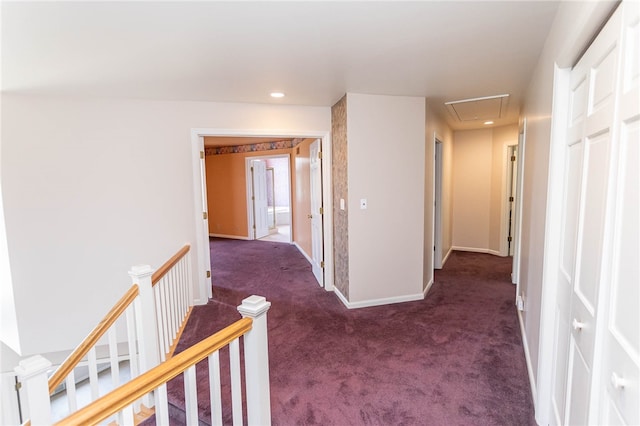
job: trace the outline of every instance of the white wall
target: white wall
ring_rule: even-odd
[[[191,134],[191,128],[248,129],[294,134],[298,131],[330,132],[330,108],[216,103],[52,98],[14,95],[2,95],[2,192],[20,345],[22,355],[68,349],[77,344],[131,284],[127,272],[132,265],[145,262],[157,267],[185,243],[195,246],[195,234]],[[196,297],[204,298],[196,287]]]
[[[486,252],[489,246],[489,228],[491,201],[490,197],[491,189],[492,147],[493,142],[491,129],[454,131],[453,155],[452,194],[452,218],[453,222],[452,235],[452,246],[456,249]]]
[[[424,196],[425,150],[425,99],[417,97],[381,96],[347,93],[348,166],[349,264],[349,302],[354,303],[393,299],[421,298],[423,287]],[[367,198],[368,206],[366,210],[360,209],[360,201]]]
[[[545,224],[552,102],[554,66],[571,67],[608,15],[614,2],[561,2],[557,14],[527,90],[523,107],[523,115],[527,120],[524,176],[521,248],[520,290],[525,296],[525,308],[521,315],[528,361],[532,370],[533,388],[537,389],[538,369],[547,367],[538,364],[538,353],[540,345],[540,332],[543,280]],[[539,422],[541,412],[536,409],[536,415]]]

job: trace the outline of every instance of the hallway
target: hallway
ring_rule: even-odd
[[[178,352],[240,317],[234,309],[249,294],[264,295],[272,304],[268,316],[272,414],[273,424],[484,424],[534,424],[532,402],[514,301],[515,289],[509,279],[510,259],[475,253],[454,252],[443,270],[436,272],[436,282],[426,299],[421,301],[353,310],[347,310],[334,295],[318,287],[307,262],[294,246],[269,242],[213,239],[211,245],[215,302],[195,308],[178,347]],[[183,387],[180,378],[169,386],[170,401],[180,401]],[[200,416],[210,415],[204,388]],[[197,374],[206,384],[206,368],[200,364]],[[228,384],[223,384],[223,403],[229,399]],[[181,411],[176,406],[172,417],[179,422]],[[230,421],[230,412],[224,412],[224,418]]]

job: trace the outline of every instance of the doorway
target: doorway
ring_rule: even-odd
[[[442,253],[442,160],[442,141],[437,138],[437,136],[434,136],[434,234],[434,269],[442,269],[443,260]]]
[[[507,148],[508,153],[507,168],[507,210],[506,214],[507,220],[507,256],[513,256],[515,249],[516,208],[516,200],[518,196],[517,189],[517,145],[509,145]]]
[[[292,192],[290,162],[290,155],[285,155],[273,155],[259,156],[247,158],[247,221],[249,225],[249,231],[253,233],[253,239],[259,239],[265,241],[292,243],[292,220],[294,207],[292,203]]]

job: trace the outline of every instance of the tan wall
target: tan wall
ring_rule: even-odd
[[[291,154],[291,149],[279,149],[275,150],[214,155],[207,155],[205,159],[206,169],[207,195],[209,218],[209,233],[211,234],[245,238],[249,238],[248,231],[246,190],[247,192],[245,158],[250,157],[272,155]],[[292,173],[292,182],[295,180]]]
[[[453,170],[453,230],[452,235],[454,247],[462,249],[487,250],[489,245],[489,230],[490,208],[492,148],[492,133],[491,129],[455,131],[453,150],[454,161]]]
[[[310,145],[316,139],[306,139],[293,149],[294,175],[292,191],[293,195],[293,203],[296,207],[293,211],[293,228],[292,226],[294,240],[303,251],[311,258],[312,252],[311,229],[311,222],[309,218],[311,201],[310,188]]]
[[[488,129],[461,131],[455,132],[453,152],[454,156],[453,191],[453,245],[458,248],[485,251],[495,254],[501,254],[501,240],[506,237],[506,223],[504,215],[506,191],[506,150],[508,145],[517,145],[518,135],[518,128],[516,124]]]

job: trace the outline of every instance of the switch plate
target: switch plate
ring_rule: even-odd
[[[365,198],[361,199],[360,200],[360,208],[363,209],[367,209],[367,199],[363,199]]]
[[[345,201],[342,197],[340,200],[340,210],[345,210]]]

